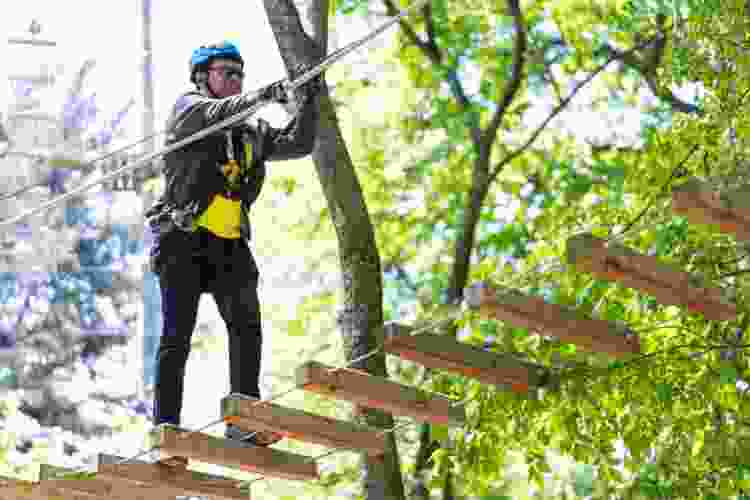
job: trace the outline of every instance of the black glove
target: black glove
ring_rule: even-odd
[[[266,87],[261,91],[260,96],[261,98],[273,101],[281,104],[285,104],[289,102],[289,97],[285,86],[283,81],[279,81],[272,84]]]
[[[323,73],[322,72],[304,84],[298,91],[303,97],[310,98],[319,94],[322,90],[324,84],[323,79]],[[293,81],[311,69],[315,65],[305,64],[300,64],[292,71],[291,78]]]

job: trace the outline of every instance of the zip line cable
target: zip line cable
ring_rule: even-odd
[[[86,163],[82,163],[81,166],[93,166],[94,163],[100,162],[134,147],[142,143],[155,138],[166,133],[166,129],[144,138],[124,146],[114,151],[105,154]],[[0,201],[3,201],[14,198],[30,190],[41,187],[42,187],[50,182],[47,179],[36,184],[32,184],[22,187],[11,193],[0,195]],[[36,158],[46,158],[35,155],[27,155]],[[12,152],[8,154],[14,154]]]
[[[101,178],[84,184],[75,188],[69,192],[61,195],[19,215],[0,221],[0,228],[14,224],[28,217],[53,207],[93,187],[130,171],[144,166],[156,158],[180,149],[185,146],[223,129],[245,120],[270,103],[271,101],[261,100],[249,108],[204,129],[156,152],[147,154],[135,161],[131,165],[127,165],[107,174]],[[419,0],[407,10],[402,12],[373,30],[367,35],[335,51],[291,82],[288,78],[277,82],[282,84],[288,92],[295,90],[321,74],[345,56],[368,43],[393,25],[419,8],[427,4],[429,0]],[[253,95],[259,98],[262,90],[245,93],[244,96]],[[153,137],[142,139],[147,140]]]

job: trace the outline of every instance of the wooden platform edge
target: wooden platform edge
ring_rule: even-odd
[[[140,497],[150,500],[171,500],[179,496],[191,496],[208,497],[212,500],[234,500],[241,499],[248,500],[250,496],[248,488],[242,489],[239,485],[239,481],[225,478],[209,480],[201,478],[202,474],[182,467],[170,467],[163,464],[129,460],[127,463],[120,463],[120,457],[101,453],[98,457],[98,476],[132,494],[137,492]],[[229,486],[225,483],[235,483],[239,486]]]
[[[672,189],[672,209],[675,214],[685,216],[691,223],[707,225],[717,227],[721,232],[733,234],[743,240],[750,240],[750,205],[747,201],[750,197],[750,186],[745,186],[726,192],[716,192],[707,182],[694,178]]]
[[[280,433],[290,438],[335,449],[363,451],[372,456],[383,456],[387,446],[387,436],[383,435],[379,430],[350,422],[335,419],[292,408],[285,407],[271,402],[256,404],[259,400],[247,397],[228,396],[221,400],[221,415],[225,422],[233,424],[246,432],[265,431]]]
[[[639,337],[626,327],[610,321],[585,317],[571,308],[547,302],[542,298],[525,294],[520,291],[491,286],[485,282],[478,282],[465,289],[464,296],[469,308],[478,311],[482,318],[499,320],[521,328],[527,328],[531,334],[537,333],[555,337],[566,343],[572,343],[588,351],[608,354],[615,357],[628,357],[641,352]]]
[[[162,457],[178,456],[201,462],[240,469],[249,472],[291,480],[314,480],[320,478],[316,463],[310,461],[309,457],[271,448],[259,447],[184,429],[165,424],[153,429],[148,438],[150,446],[157,447]]]
[[[397,323],[389,323],[384,326],[385,334],[384,351],[432,368],[458,373],[494,386],[536,399],[545,391],[559,389],[560,380],[549,368],[513,357],[507,354],[487,352],[474,346],[440,335],[429,333],[412,334],[414,327]]]
[[[345,400],[366,407],[379,409],[395,415],[410,417],[420,421],[453,426],[462,426],[465,422],[465,413],[462,409],[453,407],[447,397],[433,395],[414,387],[409,387],[381,377],[374,376],[362,371],[349,368],[335,370],[334,368],[315,361],[308,361],[297,368],[295,374],[296,383],[308,391]]]
[[[708,319],[723,321],[734,318],[738,313],[736,305],[732,304],[721,289],[703,287],[697,277],[659,261],[656,257],[646,256],[620,244],[608,244],[605,240],[595,237],[588,233],[583,233],[570,238],[567,242],[566,258],[569,263],[601,279],[618,282],[623,285],[653,296],[662,304],[683,307],[693,312],[702,313]]]

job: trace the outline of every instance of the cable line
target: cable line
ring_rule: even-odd
[[[154,159],[177,150],[223,129],[245,120],[271,102],[267,100],[260,100],[256,104],[224,120],[199,131],[156,152],[147,154],[130,165],[126,165],[96,180],[86,183],[54,199],[48,201],[33,209],[7,219],[0,221],[0,228],[14,224],[26,218],[53,207],[97,185],[130,171],[144,166]],[[279,81],[288,91],[293,91],[318,76],[342,58],[370,41],[415,10],[427,4],[429,0],[418,0],[414,5],[376,28],[367,35],[332,53],[291,82],[288,78]],[[259,99],[264,89],[246,93],[245,96],[252,96],[251,100]]]

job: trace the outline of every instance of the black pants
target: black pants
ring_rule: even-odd
[[[201,294],[207,292],[212,294],[229,335],[230,391],[260,398],[259,382],[262,340],[260,308],[257,289],[259,272],[247,243],[243,239],[233,240],[223,239],[203,230],[190,234],[176,230],[164,237],[160,244],[160,265],[158,271],[161,286],[163,321],[159,347],[156,356],[154,424],[170,423],[179,426],[183,399],[184,375]]]

